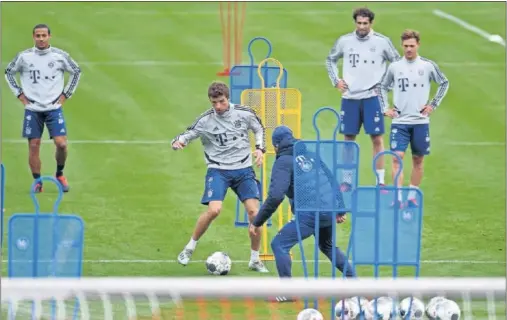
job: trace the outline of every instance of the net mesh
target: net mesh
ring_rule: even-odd
[[[266,136],[271,137],[273,130],[280,125],[285,125],[292,129],[295,137],[301,138],[301,94],[299,90],[291,88],[280,89],[278,88],[267,88],[265,89],[256,89],[244,90],[242,94],[242,104],[251,107],[259,116],[263,120],[266,131]],[[267,154],[275,154],[274,148],[269,142],[267,145]]]
[[[66,279],[12,279],[2,280],[2,319],[29,319],[233,319],[295,319],[304,308],[302,299],[298,299],[293,303],[273,304],[264,300],[277,295],[297,297],[314,297],[320,299],[319,310],[323,315],[323,319],[334,319],[333,309],[330,303],[332,296],[337,300],[358,296],[371,300],[375,297],[392,297],[396,303],[406,297],[412,296],[420,298],[427,306],[430,299],[436,296],[444,296],[458,304],[461,319],[505,319],[505,278],[467,278],[383,279],[356,279],[352,280],[338,279],[300,279],[282,280],[274,278],[204,278],[150,278],[83,278],[78,280]]]

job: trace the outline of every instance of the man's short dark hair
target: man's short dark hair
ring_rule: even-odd
[[[365,17],[369,18],[369,23],[373,22],[375,15],[370,9],[366,8],[357,8],[353,13],[353,17],[354,21],[357,21],[357,17],[359,16],[361,17]]]
[[[33,29],[33,34],[35,33],[36,29],[47,29],[49,36],[51,33],[49,26],[46,24],[37,24]]]
[[[208,91],[208,97],[211,98],[217,98],[221,96],[225,96],[228,100],[229,98],[229,90],[228,86],[224,83],[219,81],[215,81],[209,86]]]

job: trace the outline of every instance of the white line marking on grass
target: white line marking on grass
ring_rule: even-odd
[[[491,42],[497,43],[505,47],[506,46],[505,39],[498,35],[493,35],[487,32],[456,17],[440,10],[433,10],[433,14],[444,19],[448,20],[457,24],[461,27],[478,35],[482,37]]]
[[[69,138],[69,144],[102,145],[102,144],[107,145],[158,145],[163,144],[170,145],[170,139],[164,140],[74,140],[71,138]],[[450,146],[505,146],[507,143],[499,141],[498,142],[490,141],[448,141],[446,142],[442,142],[442,144]],[[27,144],[26,140],[20,139],[3,139],[1,143],[10,144]],[[49,140],[43,140],[42,143],[49,144],[53,144],[53,141]]]
[[[83,263],[90,264],[174,264],[179,262],[176,260],[153,260],[131,259],[120,259],[116,260],[112,259],[99,259],[95,260],[83,260]],[[463,264],[475,264],[480,265],[484,264],[495,265],[503,265],[507,263],[503,261],[485,260],[421,260],[421,264],[456,264],[460,265]],[[248,263],[250,260],[233,260],[233,263]],[[190,263],[205,263],[205,260],[191,260]],[[327,259],[323,259],[319,262],[330,263]],[[26,261],[16,261],[16,260],[12,263],[26,263]],[[298,263],[302,263],[302,260],[292,260],[293,262]],[[314,263],[316,260],[306,260],[307,263]],[[9,260],[3,260],[3,263],[7,263]],[[48,261],[38,261],[41,262],[50,262]]]

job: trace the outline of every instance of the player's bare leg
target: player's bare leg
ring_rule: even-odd
[[[393,157],[392,162],[392,173],[391,171],[393,183],[395,181],[396,177],[397,174],[400,169],[400,165],[401,165],[396,157]],[[404,176],[403,171],[401,171],[398,177],[397,183],[397,187],[403,187]],[[402,193],[403,192],[399,191],[397,197],[397,199],[399,203],[399,205],[401,205],[403,201],[402,197]],[[403,160],[405,153],[403,152],[396,151],[395,153]]]
[[[67,157],[67,140],[65,136],[57,136],[53,137],[54,143],[56,147],[55,159],[57,164],[56,177],[62,186],[64,192],[69,192],[70,188],[66,178],[63,174],[63,169],[64,169]]]
[[[38,179],[41,175],[41,167],[40,152],[41,138],[32,138],[28,140],[29,150],[29,164],[32,175],[34,179]],[[42,187],[42,183],[38,183],[33,191],[36,193],[38,193],[43,191]]]
[[[424,168],[423,164],[424,156],[412,155],[413,164],[412,173],[411,172],[410,187],[412,189],[418,189],[422,181]],[[416,191],[410,190],[408,196],[408,205],[417,207],[418,205],[416,199]]]
[[[211,224],[219,215],[221,211],[222,207],[222,201],[213,201],[209,202],[207,211],[203,212],[198,219],[192,236],[189,242],[185,247],[178,257],[178,262],[183,265],[187,265],[188,264],[195,249],[198,241],[204,234]]]
[[[349,170],[344,170],[343,173],[343,181],[340,186],[340,190],[343,192],[350,192],[352,188],[353,182],[353,172]],[[351,149],[347,148],[345,148],[344,153],[344,163],[350,163],[353,161],[354,155]],[[344,135],[344,140],[347,141],[355,141],[356,137],[356,135]]]
[[[383,186],[385,186],[385,167],[384,156],[381,156],[376,162],[376,172],[378,176],[377,184]],[[384,143],[383,136],[381,135],[371,135],[372,144],[373,148],[373,159],[378,154],[384,151]]]
[[[254,236],[250,234],[251,244],[251,256],[249,264],[249,269],[263,273],[269,272],[260,259],[259,253],[261,242],[261,235],[260,233]],[[252,223],[259,210],[259,200],[255,199],[246,199],[243,203],[248,214],[248,218],[250,223]]]

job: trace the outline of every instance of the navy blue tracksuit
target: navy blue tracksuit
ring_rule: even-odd
[[[288,127],[280,126],[273,131],[273,144],[277,149],[276,159],[272,169],[271,180],[268,195],[252,224],[257,227],[262,226],[277,209],[287,195],[289,199],[293,210],[294,208],[294,165],[293,146],[296,141]],[[294,219],[286,224],[272,240],[271,245],[275,258],[277,269],[280,277],[291,277],[291,259],[289,253],[292,247],[298,243],[296,223]],[[320,226],[318,243],[320,249],[331,261],[332,257],[332,224],[337,222],[331,220],[331,213],[320,213]],[[313,235],[315,230],[315,215],[309,212],[303,212],[298,215],[301,233],[303,240]],[[346,259],[345,255],[340,249],[336,248],[336,266],[342,273],[347,263],[346,277],[355,277],[355,272]],[[321,194],[311,195],[313,183],[308,183],[309,198],[319,201],[327,201],[337,198],[321,192],[326,188],[320,188]],[[329,186],[329,193],[340,196],[338,188],[334,189],[329,180],[328,172],[325,172],[319,180]],[[315,173],[308,175],[308,179],[315,179]],[[301,186],[297,188],[305,188],[305,185]]]

